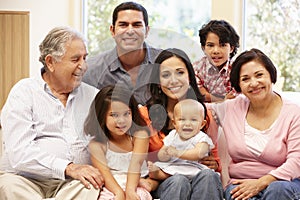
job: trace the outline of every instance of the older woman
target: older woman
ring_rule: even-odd
[[[148,107],[153,127],[159,130],[161,135],[167,135],[174,127],[171,121],[175,104],[179,101],[185,99],[195,99],[202,103],[206,107],[203,103],[204,98],[199,91],[197,86],[193,67],[187,55],[182,51],[178,49],[166,49],[159,54],[155,62],[157,65],[153,66],[153,70],[151,76],[152,83],[150,84],[151,98],[148,102]],[[190,180],[185,176],[177,174],[172,176],[161,182],[157,190],[153,193],[154,197],[158,197],[163,200],[170,199],[215,199],[213,200],[222,199],[223,193],[222,187],[219,175],[211,169],[207,169],[200,172]],[[218,165],[214,158],[215,157],[208,157],[201,163],[205,164],[211,168],[217,169]],[[205,107],[205,115],[209,122],[209,114]],[[214,143],[218,137],[214,135],[210,134]],[[151,143],[152,138],[150,141],[150,148],[155,145]],[[155,147],[151,149],[155,152]]]
[[[215,112],[216,116],[222,127],[225,135],[229,154],[232,160],[229,165],[229,173],[230,181],[226,189],[225,194],[225,199],[262,199],[266,200],[283,199],[299,199],[300,193],[300,107],[293,103],[283,98],[277,93],[273,91],[272,84],[276,84],[276,69],[272,62],[264,53],[257,49],[251,49],[240,54],[233,63],[230,78],[232,84],[236,91],[242,94],[232,100],[228,100],[222,103],[216,104],[212,104],[211,107]]]

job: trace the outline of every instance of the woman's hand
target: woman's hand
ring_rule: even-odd
[[[258,179],[248,179],[236,180],[232,182],[232,184],[237,185],[239,185],[231,191],[232,198],[236,200],[246,200],[256,195],[261,191],[265,189],[270,183],[277,180],[274,176],[270,175],[266,175]]]
[[[215,159],[214,156],[207,156],[205,157],[200,160],[201,164],[203,164],[207,166],[208,168],[216,170],[218,169],[218,163]]]
[[[257,179],[250,179],[252,180],[246,179],[248,180],[237,180],[232,183],[233,184],[238,184],[238,186],[236,187],[230,192],[232,196],[232,199],[239,200],[246,200],[256,195],[261,191],[258,186],[259,182]]]

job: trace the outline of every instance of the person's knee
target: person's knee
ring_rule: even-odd
[[[12,190],[13,186],[12,188],[9,184],[3,184],[3,179],[2,181],[0,177],[0,194],[1,200],[3,197],[3,200],[5,200],[9,198],[9,194],[12,194],[13,191]]]
[[[21,199],[31,199],[33,200],[42,199],[42,195],[39,192],[28,185],[24,184],[24,182],[18,176],[10,175],[5,174],[5,175],[0,176],[0,194],[1,200]]]
[[[273,181],[267,188],[265,194],[265,196],[272,197],[277,197],[281,199],[292,199],[293,194],[293,190],[289,181]]]
[[[210,169],[205,169],[200,172],[194,177],[199,181],[204,181],[208,183],[216,183],[221,184],[221,180],[219,174]]]
[[[100,191],[99,189],[95,189],[92,185],[89,190],[78,180],[72,180],[64,185],[58,192],[56,195],[56,199],[58,200],[71,199],[97,199],[98,195],[99,195]]]
[[[8,185],[1,184],[0,187],[0,194],[1,200],[19,199],[25,199],[23,195],[26,195],[23,193],[21,193],[17,190],[13,188],[17,188],[12,184],[8,184]],[[38,195],[37,197],[36,194],[32,194],[31,197],[33,199],[38,199]]]
[[[289,182],[285,181],[275,181],[273,182],[268,186],[267,191],[271,193],[278,193],[276,192],[280,193],[288,189],[288,185],[287,183]]]
[[[155,197],[157,196],[162,199],[189,199],[191,190],[191,186],[190,182],[188,178],[182,175],[177,174],[172,176],[171,176],[161,183],[158,189],[157,193],[155,193]]]
[[[231,200],[232,199],[231,196],[231,192],[230,194],[231,190],[232,190],[238,185],[234,185],[230,184],[231,185],[228,185],[224,191],[224,198],[227,200]]]
[[[94,188],[92,185],[90,189],[84,188],[81,190],[81,194],[82,192],[81,196],[85,198],[83,199],[94,199],[98,198],[99,194],[100,194],[100,190],[95,188]]]
[[[0,177],[0,196],[3,197],[7,195],[5,194],[13,194],[16,190],[16,188],[20,188],[18,187],[22,186],[22,181],[21,177],[11,174],[5,173],[7,174],[2,174]]]
[[[216,172],[210,169],[205,169],[200,172],[201,176],[208,177],[218,178],[219,176]]]
[[[172,188],[178,191],[186,191],[186,192],[190,190],[191,189],[191,185],[189,179],[183,175],[177,174],[172,176],[171,176],[164,181],[162,185],[163,185],[164,188]]]
[[[182,175],[177,174],[175,175],[174,175],[170,177],[167,179],[170,186],[176,186],[176,188],[188,185],[189,183],[188,177],[187,179],[186,177]]]

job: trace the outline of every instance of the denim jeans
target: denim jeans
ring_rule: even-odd
[[[300,179],[298,178],[296,179],[291,180],[293,181],[275,181],[270,184],[267,188],[263,190],[255,196],[249,199],[250,200],[300,200]],[[228,200],[232,200],[230,193],[230,191],[236,187],[238,186],[230,184],[226,189],[225,192],[225,199]]]
[[[204,169],[191,179],[191,180],[186,177],[182,175],[178,174],[171,176],[162,182],[159,186],[157,190],[152,193],[153,198],[159,198],[162,200],[223,200],[223,190],[220,178],[220,176],[211,169]]]

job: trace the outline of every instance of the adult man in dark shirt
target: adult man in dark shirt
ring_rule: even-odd
[[[153,64],[156,57],[161,50],[149,46],[145,41],[149,31],[148,16],[146,9],[141,5],[134,2],[126,2],[118,5],[114,10],[112,18],[112,24],[110,28],[111,33],[115,41],[116,45],[113,49],[100,54],[87,60],[88,66],[88,70],[83,78],[83,81],[100,89],[108,85],[121,84],[126,86],[133,91],[135,91],[135,96],[138,102],[144,104],[149,99],[150,95],[146,87],[150,77],[152,67],[151,64]]]

